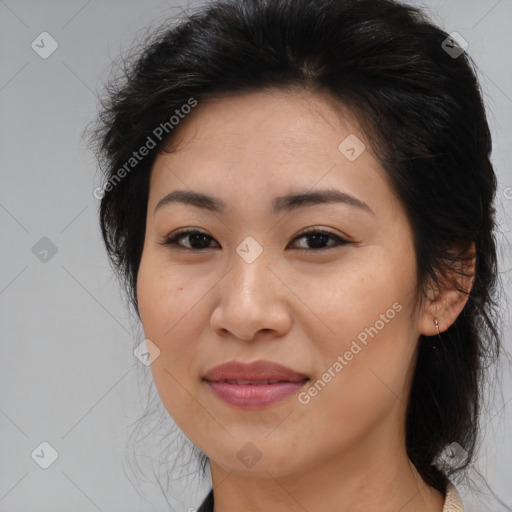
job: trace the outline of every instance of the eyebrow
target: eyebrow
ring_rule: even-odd
[[[375,215],[372,209],[364,202],[352,195],[335,189],[325,189],[323,190],[300,192],[279,196],[274,198],[272,204],[273,213],[277,214],[283,211],[290,211],[294,209],[312,205],[332,203],[341,203],[346,204]],[[161,198],[155,208],[154,212],[167,205],[173,203],[181,203],[190,205],[217,213],[224,213],[228,205],[223,200],[203,193],[193,191],[181,190],[176,190]]]

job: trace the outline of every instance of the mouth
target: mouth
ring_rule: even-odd
[[[250,364],[233,361],[215,367],[204,375],[203,379],[217,398],[234,407],[245,409],[262,409],[280,401],[299,391],[310,379],[306,375],[279,364],[267,361],[257,361]]]

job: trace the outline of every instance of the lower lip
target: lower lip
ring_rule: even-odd
[[[218,398],[231,405],[245,409],[259,409],[274,404],[296,392],[306,384],[307,380],[297,382],[281,382],[272,384],[254,385],[240,385],[223,382],[214,382],[206,381],[212,391]]]

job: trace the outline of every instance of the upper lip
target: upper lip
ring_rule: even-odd
[[[214,382],[216,381],[237,380],[256,382],[261,381],[275,381],[298,382],[308,379],[307,375],[301,373],[276,363],[269,361],[260,360],[249,363],[245,363],[237,361],[231,361],[219,365],[206,372],[202,379]]]

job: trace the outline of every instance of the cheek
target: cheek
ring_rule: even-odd
[[[345,344],[361,334],[361,341],[364,341],[364,333],[377,322],[377,330],[383,333],[391,331],[390,325],[401,323],[409,318],[404,312],[410,305],[412,296],[409,292],[415,289],[415,260],[412,252],[394,250],[386,246],[377,245],[348,252],[337,262],[316,270],[314,274],[302,272],[292,272],[289,277],[294,291],[303,304],[302,310],[308,309],[311,320],[302,324],[311,330],[308,338],[319,345],[320,352],[330,349],[343,349]],[[398,302],[402,307],[392,306]]]
[[[410,326],[407,317],[408,311],[402,297],[393,302],[397,294],[377,294],[373,289],[373,293],[361,298],[359,307],[353,304],[356,300],[353,296],[349,307],[324,309],[324,314],[330,313],[330,326],[336,332],[335,336],[318,338],[314,356],[319,357],[315,367],[318,371],[300,398],[297,405],[306,438],[315,440],[312,452],[328,456],[333,449],[345,449],[370,437],[387,418],[392,418],[399,432],[399,412],[407,400],[407,391],[414,351],[414,344],[410,338]]]
[[[148,253],[142,258],[137,281],[137,293],[140,315],[145,337],[151,340],[160,349],[160,354],[153,362],[150,367],[157,390],[165,407],[175,422],[183,429],[190,430],[190,418],[201,418],[204,414],[199,402],[190,398],[197,395],[200,383],[195,366],[200,359],[200,347],[194,341],[200,339],[200,331],[208,320],[201,308],[201,299],[212,284],[207,279],[195,284],[190,275],[183,268],[173,267]]]
[[[137,295],[140,315],[146,337],[153,337],[157,340],[171,339],[176,331],[191,323],[188,314],[193,314],[193,310],[201,295],[201,287],[191,285],[191,281],[184,269],[179,267],[173,266],[148,252],[143,253],[137,279]]]
[[[415,333],[411,319],[411,313],[414,306],[411,293],[416,287],[415,259],[412,250],[394,251],[381,247],[375,247],[359,252],[354,260],[341,265],[326,278],[317,279],[323,286],[311,287],[311,281],[304,281],[299,293],[307,299],[307,304],[318,318],[307,324],[309,331],[307,336],[314,345],[312,353],[315,360],[318,395],[324,395],[319,401],[331,402],[335,409],[349,411],[363,415],[372,414],[378,404],[388,407],[392,401],[406,392],[406,386],[416,345]]]

